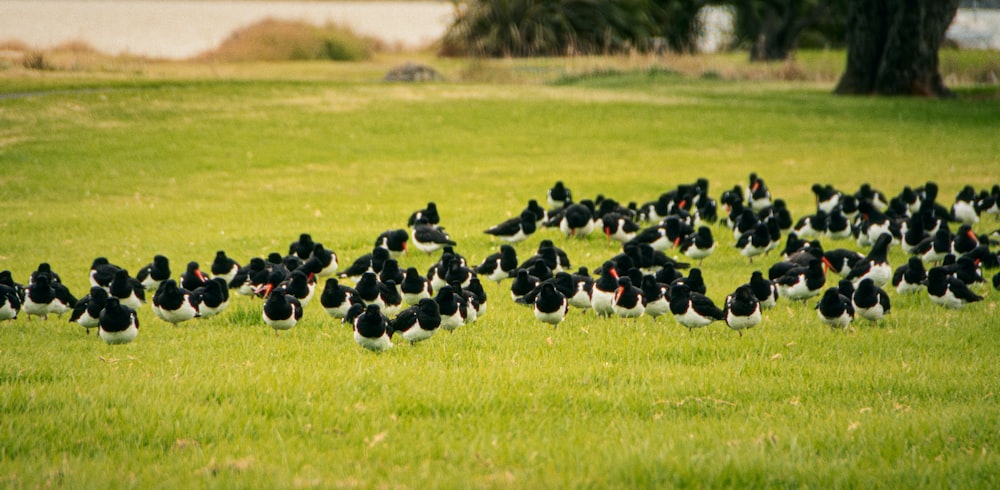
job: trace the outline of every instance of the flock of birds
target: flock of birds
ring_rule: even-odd
[[[995,245],[1000,231],[977,236],[972,229],[982,215],[1000,216],[1000,184],[978,192],[966,185],[948,207],[938,202],[938,186],[932,181],[916,188],[906,187],[892,198],[865,183],[852,195],[828,185],[814,184],[816,212],[794,221],[783,200],[773,198],[763,178],[752,172],[746,185],[725,190],[717,201],[708,194],[708,180],[678,186],[648,203],[623,205],[608,196],[574,201],[570,190],[560,181],[547,191],[545,208],[532,198],[520,214],[484,231],[506,243],[477,265],[469,265],[443,227],[434,201],[411,215],[405,228],[385,231],[378,236],[371,251],[342,269],[335,252],[305,233],[290,245],[288,253],[253,258],[243,266],[219,250],[207,274],[193,261],[174,279],[167,256],[157,255],[134,276],[100,256],[90,265],[90,293],[77,300],[48,263],[41,263],[25,285],[15,282],[10,271],[0,271],[0,320],[70,313],[69,319],[111,344],[128,343],[138,337],[138,310],[148,301],[157,317],[172,324],[217,315],[228,307],[231,292],[263,298],[262,320],[277,332],[293,328],[314,296],[320,279],[326,279],[318,300],[329,315],[353,326],[354,338],[361,347],[380,352],[391,348],[394,335],[413,344],[428,339],[439,329],[453,331],[486,314],[487,295],[481,281],[509,282],[512,300],[531,309],[538,321],[557,326],[571,309],[592,310],[597,317],[671,316],[689,330],[721,321],[740,334],[762,322],[762,311],[773,308],[779,299],[804,302],[818,296],[816,312],[822,323],[846,329],[857,316],[877,323],[891,310],[889,284],[900,294],[924,292],[933,303],[955,309],[984,298],[973,290],[985,283],[982,270],[1000,267]],[[718,306],[707,294],[700,264],[717,249],[712,224],[733,236],[732,243],[748,261],[780,248],[781,260],[764,271],[757,270]],[[568,255],[547,238],[530,257],[519,261],[514,245],[544,228],[558,228],[567,238],[584,237],[601,229],[608,240],[621,241],[621,251],[592,272],[584,266],[572,271]],[[427,254],[442,251],[440,258],[424,275],[414,267],[403,268],[398,261],[410,245]],[[854,240],[867,254],[844,248],[825,249],[821,240]],[[908,263],[892,268],[887,257],[893,245],[910,255]],[[666,255],[670,248],[699,263],[695,267]],[[830,269],[842,277],[834,286],[827,276]],[[991,278],[994,288],[1000,289],[999,272]]]

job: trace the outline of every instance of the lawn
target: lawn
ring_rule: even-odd
[[[0,324],[0,482],[5,487],[563,487],[995,487],[1000,485],[1000,343],[995,291],[979,288],[987,300],[950,312],[931,304],[926,295],[892,296],[892,314],[877,326],[858,319],[851,331],[833,331],[818,321],[813,305],[783,301],[742,338],[721,323],[689,332],[671,318],[601,319],[575,311],[555,330],[509,299],[508,284],[487,284],[488,313],[476,323],[377,355],[356,346],[349,328],[328,317],[315,299],[298,325],[278,337],[260,318],[261,301],[239,296],[221,316],[171,326],[143,307],[139,338],[129,345],[110,346],[63,319],[20,319]],[[22,283],[40,262],[49,262],[78,297],[87,293],[90,261],[101,255],[133,272],[159,254],[168,256],[176,276],[193,259],[206,268],[218,249],[241,261],[279,251],[305,231],[337,253],[343,266],[370,250],[377,233],[405,226],[409,214],[434,200],[459,252],[476,264],[500,245],[481,231],[513,215],[561,179],[578,199],[600,195],[642,203],[704,176],[714,198],[757,171],[797,217],[812,212],[812,183],[829,183],[849,193],[867,181],[888,194],[935,180],[947,205],[965,183],[984,189],[1000,181],[1000,106],[995,87],[970,89],[951,101],[833,97],[824,81],[731,80],[658,69],[613,69],[512,83],[461,80],[417,85],[381,83],[359,65],[299,63],[233,68],[149,66],[129,74],[52,73],[0,77],[0,266]],[[703,264],[709,296],[719,303],[752,273],[779,260],[773,255],[749,264],[733,246],[731,232],[715,226],[719,247]],[[528,257],[544,237],[555,240],[577,265],[595,268],[619,249],[599,235],[571,241],[546,228],[516,247],[520,258]],[[442,61],[449,73],[498,73],[498,68]],[[413,251],[400,261],[424,271],[438,258]],[[982,233],[1000,227],[990,216],[976,227]],[[889,260],[899,266],[907,257],[895,246]],[[545,71],[548,62],[531,62],[520,69]],[[862,250],[851,240],[824,245]]]

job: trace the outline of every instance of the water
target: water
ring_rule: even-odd
[[[216,47],[233,31],[269,17],[287,20],[302,20],[318,25],[333,22],[350,27],[357,33],[372,36],[392,44],[412,48],[420,47],[441,38],[454,14],[451,2],[437,1],[397,2],[387,1],[341,1],[333,2],[299,1],[221,0],[0,0],[0,40],[18,39],[36,48],[46,48],[70,41],[83,41],[100,51],[113,54],[126,53],[159,58],[180,59],[191,57]]]

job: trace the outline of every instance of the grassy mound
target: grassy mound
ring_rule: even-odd
[[[202,54],[197,59],[216,61],[277,61],[310,60],[358,61],[369,59],[373,51],[379,48],[378,41],[358,35],[346,27],[330,24],[319,26],[300,21],[290,21],[274,19],[266,19],[234,32],[215,49]]]

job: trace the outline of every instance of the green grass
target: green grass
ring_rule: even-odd
[[[221,317],[169,326],[143,308],[141,334],[133,344],[111,347],[64,321],[20,319],[0,325],[0,481],[6,487],[556,487],[996,487],[1000,481],[996,293],[960,311],[943,311],[921,296],[893,297],[893,314],[879,326],[858,321],[853,332],[834,332],[819,323],[810,305],[782,303],[742,338],[719,323],[690,333],[670,319],[600,320],[576,312],[554,331],[511,302],[505,286],[486,285],[490,311],[475,324],[376,356],[357,347],[345,327],[311,304],[301,324],[277,337],[259,318],[260,302],[240,297]],[[219,248],[242,261],[279,250],[305,231],[336,251],[344,264],[369,250],[377,232],[404,226],[408,214],[434,199],[461,252],[476,263],[499,246],[480,231],[506,218],[561,178],[579,199],[601,193],[622,200],[650,201],[663,191],[703,176],[711,179],[713,197],[757,171],[798,216],[809,211],[814,181],[851,191],[866,181],[889,193],[934,179],[948,201],[966,183],[982,188],[1000,181],[1000,107],[994,98],[942,101],[832,97],[828,84],[707,80],[657,70],[562,78],[558,84],[440,83],[402,86],[358,80],[351,66],[349,82],[317,76],[278,80],[261,77],[94,78],[53,74],[36,83],[47,93],[0,100],[0,265],[23,283],[39,262],[48,261],[77,295],[86,293],[89,262],[100,254],[133,271],[163,252],[177,274],[189,259],[207,265]],[[774,257],[748,265],[721,228],[714,229],[723,244],[703,265],[710,294],[717,302]],[[553,238],[578,265],[596,266],[618,251],[599,237],[571,242],[545,229],[517,248],[523,257],[543,238]],[[35,81],[4,77],[0,92],[22,92]],[[425,270],[435,258],[413,253],[402,262]],[[285,68],[323,74],[332,68],[295,64]],[[977,228],[986,232],[1000,225],[988,219]],[[894,248],[891,261],[900,265],[906,258]]]

